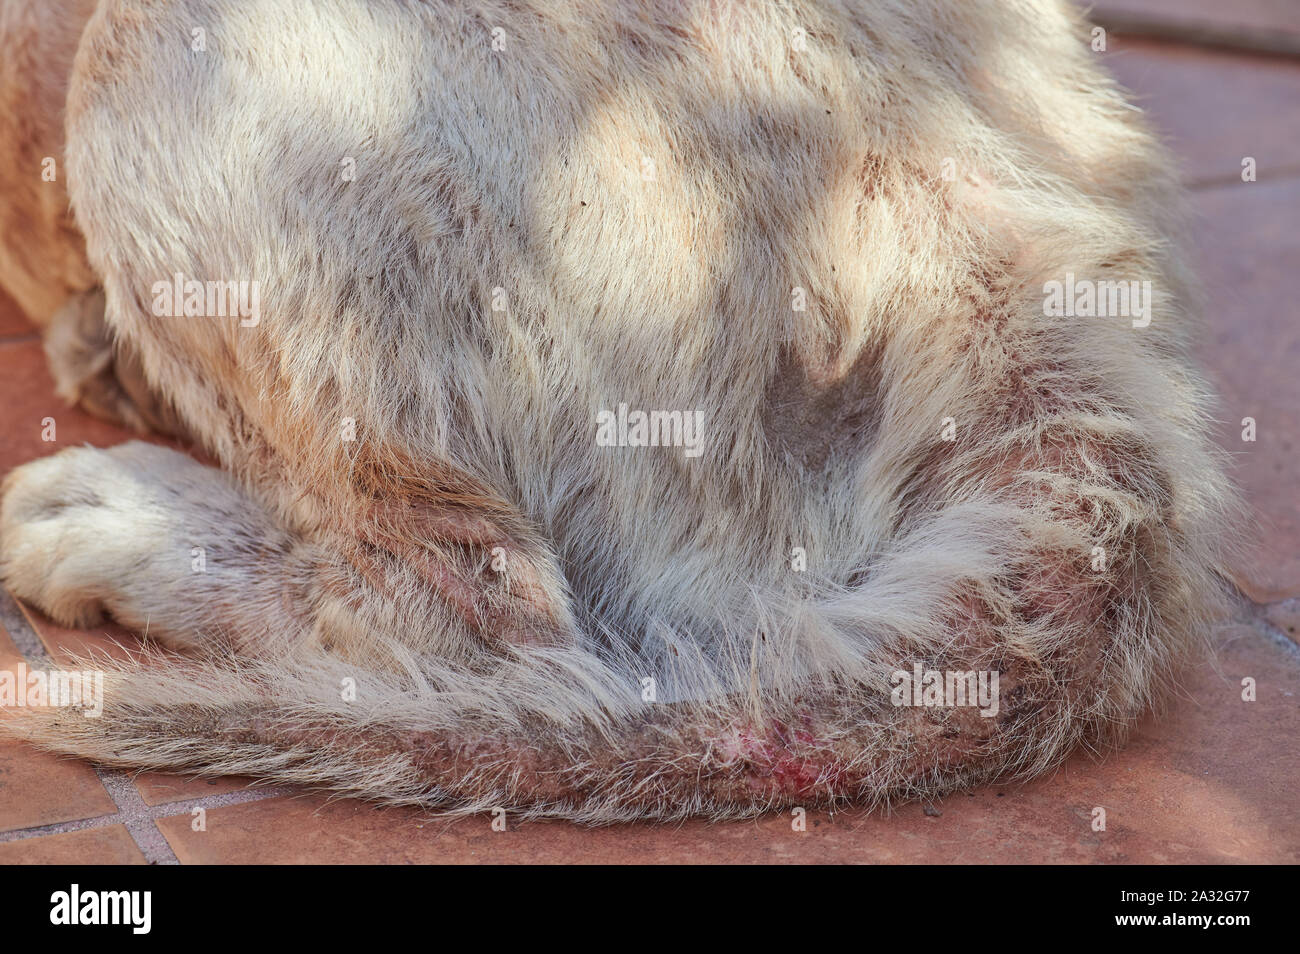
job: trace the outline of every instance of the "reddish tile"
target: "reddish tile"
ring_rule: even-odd
[[[0,342],[0,380],[3,384],[5,414],[0,426],[0,475],[21,463],[84,443],[104,448],[133,438],[129,432],[100,421],[81,411],[70,408],[54,394],[53,383],[47,369],[43,348],[38,340],[22,342]],[[54,418],[56,441],[46,441],[41,438],[45,418]]]
[[[19,840],[0,844],[0,865],[142,865],[148,863],[124,825],[118,824],[100,828],[86,829]]]
[[[1300,172],[1300,157],[1295,146],[1300,126],[1300,61],[1243,55],[1120,37],[1111,38],[1105,63],[1122,83],[1137,95],[1137,101],[1176,154],[1188,182],[1240,181],[1243,157],[1254,157],[1259,184]]]
[[[74,658],[91,659],[106,657],[113,660],[125,660],[141,658],[139,638],[111,621],[87,630],[72,630],[55,623],[24,602],[16,600],[25,617],[40,639],[45,649],[56,662],[65,663]]]
[[[1216,665],[1207,661],[1189,677],[1184,693],[1165,718],[1147,718],[1127,747],[1099,762],[1078,754],[1054,774],[1022,787],[1008,786],[955,794],[934,804],[935,817],[914,803],[887,815],[809,813],[804,832],[793,831],[791,814],[724,824],[693,822],[678,826],[627,825],[595,830],[562,823],[509,824],[505,832],[493,832],[489,816],[450,821],[427,818],[415,810],[380,809],[350,800],[276,798],[208,811],[205,832],[193,832],[189,813],[159,820],[159,825],[179,859],[186,863],[675,862],[1115,863],[1300,862],[1300,806],[1292,796],[1300,775],[1300,759],[1293,741],[1300,729],[1300,664],[1245,628],[1232,631]],[[1242,702],[1240,680],[1247,675],[1258,681],[1258,701]],[[1093,831],[1094,809],[1105,809],[1105,831]]]
[[[10,338],[36,336],[36,330],[16,304],[4,291],[0,289],[0,340]]]
[[[75,657],[92,659],[105,656],[113,660],[141,659],[140,639],[117,624],[108,623],[89,630],[71,630],[58,625],[30,606],[19,602],[22,612],[40,638],[47,651],[56,662],[65,663]],[[162,773],[144,772],[134,777],[133,781],[146,804],[153,805],[240,790],[249,784],[249,779],[233,778],[190,778]],[[155,653],[161,651],[156,645],[152,648]]]
[[[185,800],[193,800],[208,796],[243,790],[252,784],[252,780],[240,777],[200,778],[154,772],[144,772],[132,777],[135,785],[145,803],[150,806],[165,804]]]
[[[428,848],[438,840],[423,833],[430,830],[417,811],[380,809],[351,800],[328,802],[320,798],[289,798],[281,797],[207,810],[205,831],[193,831],[194,818],[189,812],[157,819],[157,824],[181,862],[189,864],[250,863],[305,863],[328,864],[369,863],[416,863],[438,861],[437,852]]]
[[[100,816],[116,812],[116,805],[88,764],[41,751],[0,734],[0,831],[8,831]],[[23,658],[6,632],[0,629],[0,668],[12,671]]]
[[[1288,288],[1300,258],[1300,235],[1294,227],[1300,204],[1300,178],[1279,183],[1239,183],[1198,192],[1194,198],[1201,221],[1197,231],[1201,277],[1208,294],[1208,336],[1202,353],[1222,396],[1222,417],[1217,436],[1235,459],[1235,475],[1253,509],[1255,521],[1246,534],[1247,549],[1235,568],[1236,580],[1253,599],[1262,603],[1300,594],[1300,499],[1297,493],[1297,455],[1300,450],[1300,373],[1300,323]],[[1243,418],[1255,419],[1256,441],[1242,441]]]

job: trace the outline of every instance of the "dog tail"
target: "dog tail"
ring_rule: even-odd
[[[109,765],[211,775],[230,774],[457,814],[504,809],[514,817],[551,816],[598,824],[638,818],[739,817],[787,805],[829,809],[848,802],[868,807],[1044,771],[1081,741],[1118,741],[1202,633],[1212,574],[1151,539],[1128,560],[1118,552],[1103,585],[1054,554],[1051,559],[1031,549],[1015,560],[969,533],[974,522],[955,512],[953,527],[936,526],[883,561],[860,585],[761,627],[711,686],[677,679],[635,657],[615,658],[591,645],[575,648],[526,647],[470,664],[391,654],[382,668],[316,652],[261,659],[217,656],[179,661],[161,656],[106,666],[102,713],[54,707],[19,709],[3,725],[39,745]],[[817,672],[797,652],[824,637],[843,651]],[[698,674],[686,642],[665,655]],[[965,706],[947,695],[954,687],[968,692]],[[665,691],[656,699],[656,673]]]

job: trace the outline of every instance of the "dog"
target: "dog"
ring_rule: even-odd
[[[1190,354],[1198,323],[1181,194],[1171,159],[1099,64],[1091,25],[1064,0],[793,0],[787,3],[318,0],[4,0],[0,5],[6,164],[0,280],[42,330],[61,395],[138,430],[175,434],[214,466],[154,442],[67,449],[10,472],[0,508],[0,572],[9,591],[67,627],[116,618],[156,648],[107,672],[102,719],[60,707],[22,709],[4,727],[40,745],[108,765],[253,777],[454,814],[498,810],[586,822],[744,816],[784,807],[878,806],[1047,771],[1077,746],[1115,745],[1200,649],[1227,601],[1221,568],[1236,498],[1206,433],[1213,398]]]

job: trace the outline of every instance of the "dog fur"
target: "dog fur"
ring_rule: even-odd
[[[1160,694],[1221,609],[1220,556],[1233,497],[1205,432],[1210,397],[1190,357],[1195,320],[1173,164],[1089,49],[1090,26],[1064,1],[940,0],[410,3],[393,0],[106,0],[25,7],[0,3],[3,54],[45,37],[76,58],[7,63],[6,118],[56,147],[54,82],[65,81],[67,192],[116,346],[137,359],[149,392],[219,467],[146,443],[66,450],[10,473],[0,515],[0,568],[9,589],[65,625],[86,626],[107,614],[175,650],[110,672],[103,719],[36,708],[5,724],[43,745],[117,766],[240,774],[461,813],[495,808],[588,821],[746,815],[779,806],[874,805],[1047,770],[1077,745],[1114,743]],[[35,318],[95,283],[62,277],[81,240],[40,188],[27,181],[3,202],[57,234],[25,265],[8,239],[3,278]],[[1043,286],[1067,275],[1152,282],[1153,320],[1043,317]],[[999,672],[999,713],[892,705],[890,674],[924,668]],[[596,414],[618,406],[701,412],[705,449],[596,446]],[[259,283],[261,318],[157,316],[151,289],[174,276]],[[24,100],[12,87],[36,81],[46,93]]]

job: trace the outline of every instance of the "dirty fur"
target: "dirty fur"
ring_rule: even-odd
[[[66,83],[68,190],[112,335],[138,356],[145,380],[218,468],[148,444],[69,449],[9,474],[0,515],[0,569],[10,590],[68,626],[112,616],[172,650],[110,672],[101,720],[65,710],[26,710],[4,726],[53,749],[119,766],[238,774],[458,813],[495,809],[592,821],[742,816],[783,806],[877,805],[1045,771],[1076,747],[1114,744],[1167,687],[1221,608],[1220,556],[1232,495],[1205,434],[1210,398],[1190,355],[1194,313],[1173,165],[1089,49],[1090,26],[1065,2],[476,2],[101,0],[88,18]],[[1153,319],[1043,317],[1044,284],[1067,276],[1151,282]],[[891,674],[923,668],[999,673],[1000,711],[892,705]],[[258,281],[261,318],[155,316],[152,288],[177,272],[199,280]],[[705,448],[597,446],[597,414],[618,407],[699,411]]]

